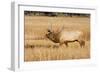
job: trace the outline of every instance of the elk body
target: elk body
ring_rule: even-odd
[[[62,29],[58,31],[56,31],[56,32],[51,29],[48,29],[48,34],[47,32],[46,37],[50,40],[55,43],[59,43],[60,45],[65,44],[68,48],[68,43],[74,42],[77,41],[80,45],[82,47],[86,46],[85,45],[85,41],[82,39],[83,33],[82,31],[66,31]]]

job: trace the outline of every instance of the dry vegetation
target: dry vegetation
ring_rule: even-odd
[[[78,59],[83,59],[90,58],[90,18],[88,17],[73,17],[75,16],[71,17],[55,17],[39,16],[25,16],[25,43],[24,60],[27,61],[36,61],[53,60],[61,60]],[[70,46],[66,47],[65,45],[59,46],[59,44],[56,44],[51,41],[47,39],[40,39],[43,38],[47,31],[46,31],[50,24],[54,25],[53,26],[53,29],[55,29],[63,25],[64,25],[64,30],[68,31],[73,30],[79,30],[84,32],[84,37],[83,37],[86,43],[85,47],[83,48],[82,49],[79,45],[79,43],[75,42],[67,44]]]

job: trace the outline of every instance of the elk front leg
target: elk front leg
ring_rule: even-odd
[[[61,43],[58,45],[62,46],[63,42],[59,42]]]
[[[68,47],[68,42],[67,41],[63,42],[65,43],[66,47]]]

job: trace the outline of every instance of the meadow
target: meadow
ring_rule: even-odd
[[[25,27],[24,32],[25,30],[24,37],[24,41],[25,39],[24,46],[24,61],[28,62],[31,61],[39,61],[56,60],[69,60],[74,59],[72,60],[77,59],[86,59],[90,58],[90,17],[78,16],[68,17],[70,16],[62,17],[57,17],[41,16],[27,16],[27,14],[24,18],[25,22]],[[59,46],[59,43],[54,43],[48,39],[44,37],[47,32],[48,27],[49,29],[50,24],[52,24],[52,28],[53,30],[57,30],[58,28],[62,27],[62,25],[64,26],[64,30],[69,31],[74,30],[78,30],[83,32],[84,34],[85,35],[81,38],[84,38],[85,42],[85,47],[81,48],[78,42],[68,43],[69,46],[67,48],[64,44],[61,46]]]

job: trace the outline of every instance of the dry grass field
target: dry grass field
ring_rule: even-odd
[[[77,59],[85,59],[90,58],[90,18],[88,17],[77,16],[69,17],[57,17],[41,16],[27,16],[26,14],[25,19],[25,30],[24,28],[25,34],[25,39],[24,37],[25,41],[24,46],[25,46],[24,51],[24,61],[39,61],[56,60],[67,60],[74,59],[72,60]],[[78,30],[83,31],[84,35],[83,37],[86,43],[85,42],[85,47],[81,48],[78,42],[68,43],[69,46],[67,48],[64,44],[61,46],[59,46],[59,44],[54,43],[48,39],[45,39],[44,37],[47,32],[47,30],[50,24],[52,24],[53,29],[55,29],[61,27],[63,24],[64,26],[64,30],[68,31],[73,30]]]

